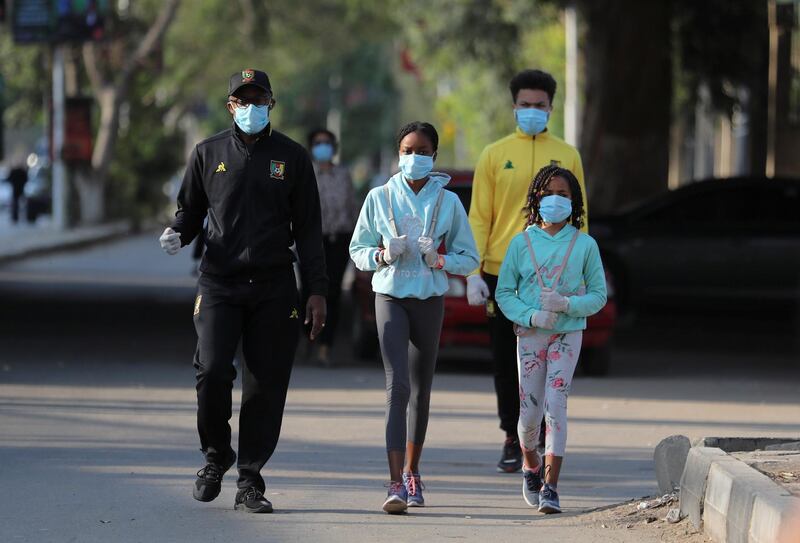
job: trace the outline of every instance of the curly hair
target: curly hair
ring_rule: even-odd
[[[552,75],[546,72],[539,70],[528,69],[520,72],[513,77],[509,84],[509,89],[511,93],[513,102],[516,102],[519,93],[521,89],[543,90],[548,96],[551,103],[556,92],[557,84]]]
[[[544,222],[540,214],[539,205],[543,192],[553,177],[560,177],[566,180],[572,194],[572,213],[568,222],[578,229],[582,228],[584,221],[584,200],[580,184],[574,174],[569,170],[556,165],[547,165],[537,172],[529,187],[525,206],[522,210],[526,218],[525,227],[536,224],[540,225]]]

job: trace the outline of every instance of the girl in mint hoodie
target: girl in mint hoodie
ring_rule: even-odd
[[[577,179],[569,170],[552,165],[541,169],[531,183],[524,212],[528,218],[526,229],[512,239],[501,267],[495,297],[503,313],[515,323],[520,391],[520,414],[518,432],[524,458],[523,471],[523,496],[527,504],[545,513],[561,512],[557,487],[567,436],[567,399],[581,347],[582,332],[586,327],[586,318],[598,312],[606,303],[606,282],[598,248],[594,239],[579,231],[583,221],[583,196]],[[545,459],[540,458],[536,451],[543,412],[545,423]]]
[[[362,208],[350,245],[350,255],[357,268],[364,271],[375,271],[371,284],[376,294],[376,321],[387,384],[386,443],[390,475],[389,492],[382,509],[389,513],[402,513],[410,506],[424,506],[419,470],[419,463],[427,426],[432,384],[444,311],[443,296],[449,288],[447,274],[465,275],[478,266],[478,255],[466,213],[458,197],[444,188],[450,180],[449,176],[431,171],[438,146],[438,133],[429,123],[415,122],[401,128],[398,138],[400,173],[395,174],[384,186],[371,190]],[[444,244],[443,255],[437,250]]]

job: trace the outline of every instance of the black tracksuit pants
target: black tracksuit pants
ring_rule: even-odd
[[[494,367],[494,381],[501,429],[505,431],[507,436],[516,437],[519,414],[519,381],[517,364],[516,339],[513,328],[513,323],[503,315],[495,300],[495,293],[498,277],[484,273],[483,277],[490,291],[489,299],[487,303],[493,305],[493,311],[488,311],[488,323]]]
[[[232,457],[230,420],[232,412],[232,390],[236,372],[232,362],[241,338],[244,358],[242,369],[242,401],[240,410],[238,456],[239,488],[254,486],[263,492],[266,486],[259,472],[273,453],[278,441],[288,386],[301,323],[295,279],[292,269],[288,268],[269,280],[250,282],[228,282],[202,275],[198,282],[198,297],[195,302],[194,319],[198,340],[194,363],[196,369],[198,408],[197,420],[201,446],[208,462],[227,464]]]

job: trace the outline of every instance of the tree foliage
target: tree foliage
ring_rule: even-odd
[[[182,5],[164,34],[146,55],[136,55],[167,2],[156,0],[137,0],[112,21],[110,41],[88,48],[81,89],[103,101],[104,88],[129,72],[128,86],[118,96],[124,122],[111,135],[118,140],[106,169],[95,167],[115,193],[138,202],[166,179],[185,153],[176,132],[186,117],[199,120],[200,132],[187,134],[192,140],[228,127],[231,119],[224,106],[229,75],[244,68],[262,68],[270,74],[278,104],[271,117],[278,129],[303,142],[308,129],[325,125],[331,109],[342,112],[342,156],[346,161],[393,151],[393,136],[400,124],[416,117],[434,122],[440,130],[440,165],[471,167],[484,146],[510,132],[514,127],[508,81],[520,69],[537,67],[553,73],[559,84],[549,128],[555,135],[562,135],[565,62],[562,10],[567,0],[438,0],[434,8],[424,0],[374,2],[370,0],[193,0]],[[584,113],[582,150],[592,197],[601,208],[640,198],[666,185],[669,115],[691,107],[701,83],[711,90],[715,106],[729,112],[742,105],[742,88],[749,89],[750,109],[763,102],[759,83],[765,71],[766,10],[761,0],[642,2],[635,0],[574,0],[580,12]],[[15,125],[44,120],[42,104],[47,85],[41,84],[46,56],[43,48],[13,46],[5,34],[0,37],[0,68],[8,83],[6,121]]]
[[[443,129],[441,158],[459,167],[471,167],[486,144],[513,131],[514,124],[508,83],[515,73],[525,68],[538,68],[551,72],[562,85],[564,81],[565,62],[563,25],[559,10],[552,5],[518,0],[444,0],[438,4],[447,17],[430,18],[403,27],[404,37],[411,44],[414,61],[419,64],[423,79],[427,85],[435,90],[436,101],[434,112]],[[558,90],[554,102],[554,110],[549,127],[558,135],[563,134],[563,90]],[[426,3],[421,1],[411,4],[423,13]],[[409,7],[404,3],[397,8],[401,17]]]
[[[7,127],[20,128],[27,128],[34,124],[41,124],[45,121],[44,106],[50,79],[49,64],[44,50],[39,47],[22,47],[15,45],[9,32],[0,32],[0,74],[3,78],[5,87],[5,94],[4,98],[5,108],[3,121]]]

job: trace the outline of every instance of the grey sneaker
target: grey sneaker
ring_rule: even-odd
[[[539,507],[539,493],[542,488],[542,481],[539,470],[531,471],[523,467],[523,479],[522,492],[525,502],[532,507]]]
[[[561,511],[558,494],[555,488],[545,482],[539,494],[539,504],[538,511],[546,514],[561,513]]]
[[[386,512],[390,514],[401,514],[406,512],[408,505],[408,494],[404,485],[403,482],[392,481],[388,484],[389,488],[387,496],[382,508]]]
[[[407,492],[407,505],[410,507],[424,507],[425,504],[422,492],[424,486],[421,481],[421,476],[417,473],[403,473],[403,482]]]

